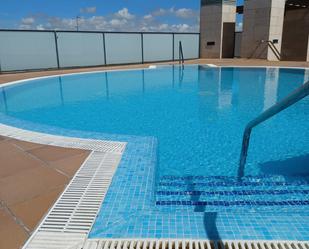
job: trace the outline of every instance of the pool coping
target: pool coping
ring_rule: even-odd
[[[61,195],[45,216],[31,236],[24,245],[22,249],[37,248],[77,248],[133,248],[163,248],[172,248],[177,249],[182,242],[182,248],[211,249],[225,248],[242,249],[260,248],[257,245],[252,247],[256,242],[266,248],[285,248],[280,245],[286,245],[290,248],[297,248],[298,245],[300,249],[309,248],[309,243],[302,241],[276,241],[272,240],[268,241],[226,240],[222,241],[200,240],[174,239],[89,239],[88,235],[91,230],[109,187],[113,176],[116,170],[126,146],[126,142],[121,142],[106,140],[84,139],[80,138],[54,135],[22,129],[0,123],[0,135],[25,141],[48,145],[70,148],[76,148],[92,151]],[[74,206],[74,214],[62,225],[53,226],[54,223],[52,215],[53,211],[57,209],[66,209],[68,204],[65,196],[70,194],[71,189],[75,183],[79,180],[78,187],[85,184],[85,178],[88,180],[87,186],[79,192],[78,196],[79,200],[77,204],[73,201],[69,204]],[[150,70],[162,67],[173,66],[171,65],[159,65],[155,67],[123,69],[109,69],[107,70],[59,74],[55,75],[35,77],[6,83],[0,85],[1,88],[33,80],[37,80],[63,76],[109,72],[122,71]],[[218,66],[214,64],[188,64],[192,66],[202,65],[214,68],[239,67],[242,68],[269,68],[300,69],[309,70],[305,67],[259,66]],[[75,212],[79,208],[79,204],[96,206],[91,209],[87,227],[84,225],[84,218],[74,216]],[[98,184],[102,184],[102,192],[94,198],[85,202],[82,199],[87,196],[86,192],[92,188],[93,179],[95,188]],[[102,170],[107,170],[108,174],[101,174],[99,181],[94,179],[96,174]],[[77,230],[75,223],[71,226],[67,224],[77,219]],[[92,172],[85,176],[84,171]],[[90,191],[90,197],[95,192]],[[92,205],[95,198],[96,204]]]

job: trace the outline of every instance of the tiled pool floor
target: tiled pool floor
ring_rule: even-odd
[[[272,203],[271,197],[265,203],[263,199],[258,199],[253,202],[248,203],[237,200],[237,195],[228,195],[228,203],[237,201],[237,205],[226,207],[215,199],[211,204],[203,202],[198,206],[195,202],[193,206],[189,204],[192,199],[192,195],[187,198],[183,190],[186,200],[185,204],[177,200],[179,193],[171,199],[176,198],[175,202],[168,201],[163,193],[170,194],[169,190],[160,189],[160,183],[171,182],[162,180],[157,184],[158,188],[157,196],[155,196],[156,181],[157,143],[156,138],[146,137],[133,137],[128,140],[127,147],[109,190],[93,228],[90,234],[89,238],[176,238],[209,239],[292,240],[309,240],[309,218],[308,201],[304,198],[302,203],[297,196],[307,196],[308,188],[298,188],[294,191],[300,191],[291,202],[285,203],[287,186],[279,180],[277,184],[281,189],[282,202]],[[242,208],[243,205],[263,206],[263,208],[254,209]],[[281,195],[279,190],[269,189],[269,194]],[[259,187],[259,183],[249,178],[241,184],[246,186],[246,181],[252,182]],[[171,176],[165,176],[169,180],[176,180]],[[246,190],[240,198],[246,198]],[[201,177],[194,180],[204,181]],[[183,179],[178,179],[178,183],[181,183]],[[260,191],[257,189],[249,191]],[[223,198],[219,195],[219,200]]]

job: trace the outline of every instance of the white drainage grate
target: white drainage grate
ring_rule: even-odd
[[[75,232],[88,233],[93,223],[110,184],[114,173],[120,160],[120,156],[103,152],[92,152],[72,180],[39,227],[38,231],[46,231]]]
[[[87,234],[77,233],[70,233],[48,232],[37,232],[35,236],[36,237],[31,240],[31,242],[25,245],[24,248],[31,249],[81,249],[85,240],[87,236]]]
[[[121,154],[93,151],[87,158],[70,183],[46,216],[38,228],[27,242],[23,248],[32,249],[48,249],[80,248],[80,244],[85,240],[95,220],[97,214],[103,201],[117,167],[121,158]]]
[[[58,233],[42,232],[38,236],[36,242],[31,245],[28,249],[58,249],[62,248],[79,249],[309,249],[309,243],[305,241],[266,241],[224,240],[220,241],[200,240],[193,240],[157,239],[108,239],[110,240],[102,239],[89,239],[78,237],[74,234],[65,234],[59,235]],[[53,238],[55,242],[46,246],[52,237]]]
[[[104,240],[88,239],[85,243],[82,248],[85,249],[309,249],[309,242],[278,241],[220,241],[198,240],[172,240],[174,239],[166,240],[153,240],[149,239],[141,240]]]

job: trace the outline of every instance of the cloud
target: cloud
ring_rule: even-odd
[[[115,14],[116,17],[125,19],[129,20],[134,18],[135,16],[128,12],[130,11],[126,8],[124,8],[120,10]]]
[[[34,28],[33,26],[35,22],[35,18],[33,17],[24,17],[26,18],[22,18],[19,25],[19,29],[30,29]]]
[[[149,21],[153,19],[153,16],[151,14],[147,14],[149,15],[145,15],[144,18],[143,16],[144,20]]]
[[[121,19],[112,19],[110,22],[111,27],[115,28],[116,29],[122,27],[126,24],[127,24],[127,20],[125,19],[119,20]]]
[[[182,8],[180,9],[174,11],[176,12],[174,12],[177,17],[183,18],[187,19],[185,18],[191,18],[195,16],[198,16],[198,14],[194,11],[191,9],[186,8]]]
[[[36,26],[36,29],[39,30],[45,30],[44,26],[41,24],[40,24]]]
[[[197,13],[190,9],[183,8],[177,9],[173,8],[159,9],[145,15],[136,15],[130,12],[128,8],[122,8],[117,11],[103,16],[99,15],[87,16],[81,16],[79,20],[79,29],[82,30],[105,31],[148,31],[177,32],[198,32],[199,26],[198,17],[197,17],[191,13]],[[38,13],[26,17],[20,20],[19,25],[20,30],[21,29],[70,30],[76,30],[76,17],[69,18],[65,18],[54,16],[49,16],[43,13]],[[163,18],[164,15],[168,16],[170,18]]]
[[[80,12],[86,14],[96,13],[97,9],[96,7],[84,7],[86,8],[82,8],[81,7]]]
[[[157,10],[152,12],[152,15],[155,16],[162,16],[166,15],[169,11],[166,9],[161,8]]]
[[[46,25],[45,23],[46,29],[53,29],[57,30],[62,29],[75,30],[76,28],[76,19],[74,18],[65,18],[55,17],[52,17],[48,18]],[[79,19],[79,23],[81,26],[84,21],[84,18]]]
[[[180,18],[191,18],[198,17],[199,15],[198,11],[188,8],[181,8],[177,9],[173,7],[165,9],[161,8],[152,12],[151,15],[156,16],[169,16],[167,15],[174,16]]]
[[[180,32],[187,32],[191,31],[190,29],[192,28],[187,24],[177,24],[179,25],[174,25],[176,30]]]
[[[25,17],[27,18],[22,18],[21,23],[23,25],[32,25],[35,21],[36,20],[32,17]]]
[[[240,22],[236,23],[236,31],[238,32],[243,31],[243,22]]]

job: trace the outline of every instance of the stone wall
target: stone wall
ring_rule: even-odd
[[[277,60],[277,58],[269,47],[268,47],[266,42],[262,43],[263,39],[264,41],[271,40],[269,41],[277,40],[277,43],[275,45],[280,52],[281,50],[281,41],[283,25],[284,12],[285,0],[246,0],[244,6],[243,30],[242,39],[241,57],[246,58],[256,58],[272,60]]]

